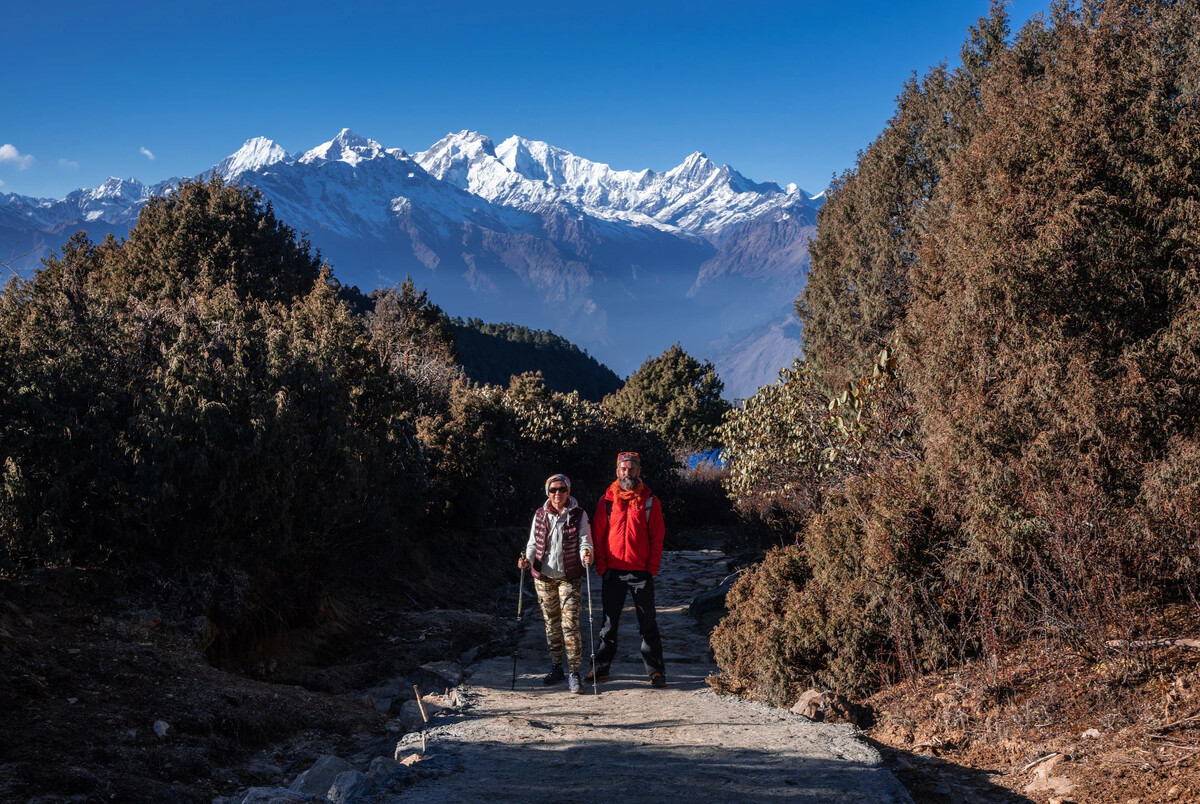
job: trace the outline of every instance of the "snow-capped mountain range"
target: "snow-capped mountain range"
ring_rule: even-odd
[[[235,183],[259,188],[281,220],[306,233],[343,282],[367,291],[411,277],[449,314],[554,329],[624,375],[677,341],[694,356],[715,361],[731,397],[746,397],[800,353],[791,305],[803,285],[808,263],[807,246],[823,196],[810,196],[793,185],[758,184],[696,152],[670,171],[620,171],[544,143],[513,136],[496,145],[482,134],[466,131],[448,135],[419,154],[391,148],[343,129],[334,139],[295,156],[267,138],[255,137],[200,176],[216,173]],[[0,194],[0,254],[13,254],[16,268],[26,272],[80,228],[97,240],[110,232],[124,237],[148,199],[171,192],[178,178],[151,185],[113,178],[96,189],[81,189],[55,200]]]

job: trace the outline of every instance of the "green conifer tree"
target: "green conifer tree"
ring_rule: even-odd
[[[627,380],[621,389],[605,398],[603,407],[615,414],[643,421],[678,447],[690,450],[716,447],[716,430],[731,405],[721,397],[724,386],[710,361],[700,362],[688,354],[676,343],[659,356],[647,359]]]

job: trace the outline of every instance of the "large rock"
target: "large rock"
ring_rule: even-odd
[[[391,757],[383,756],[378,756],[371,761],[367,775],[377,786],[394,789],[403,785],[409,778],[412,772],[410,768]]]
[[[462,666],[452,661],[440,661],[424,664],[411,674],[412,679],[422,693],[442,693],[461,684],[464,679],[464,672]]]
[[[698,595],[691,601],[688,611],[691,615],[697,617],[710,612],[725,610],[725,600],[728,592],[740,576],[741,570],[725,577],[717,586]]]
[[[355,770],[351,764],[342,758],[330,754],[322,757],[311,767],[296,777],[288,789],[294,792],[315,796],[325,799],[339,774]]]
[[[368,694],[374,697],[384,697],[391,698],[402,701],[410,699],[414,697],[411,684],[405,679],[401,677],[395,677],[381,684],[366,690]]]
[[[870,708],[854,704],[837,693],[830,691],[822,692],[810,689],[804,693],[791,709],[793,713],[801,715],[814,721],[834,723],[847,723],[864,726],[869,725],[872,719],[872,712]]]
[[[355,804],[363,799],[374,787],[373,781],[363,774],[355,770],[349,770],[338,774],[326,795],[326,799],[333,804]]]
[[[423,702],[425,711],[431,720],[438,714],[447,708],[442,702],[441,696],[425,696],[420,703],[416,700],[407,701],[401,706],[398,720],[406,733],[418,732],[427,728],[420,706]]]

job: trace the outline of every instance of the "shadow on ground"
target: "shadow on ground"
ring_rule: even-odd
[[[583,801],[599,798],[644,801],[770,802],[775,801],[874,801],[865,782],[870,777],[887,775],[887,770],[845,761],[817,760],[781,760],[775,752],[708,746],[642,746],[631,749],[627,742],[596,740],[568,744],[536,742],[536,737],[520,745],[497,742],[462,743],[450,737],[431,742],[421,768],[436,769],[439,775],[455,775],[465,753],[485,752],[498,767],[486,780],[467,778],[476,774],[459,774],[460,783],[447,790],[448,779],[418,781],[393,802],[442,801],[457,797],[495,802]]]
[[[867,738],[867,742],[879,751],[885,765],[908,790],[915,804],[961,804],[965,802],[979,802],[983,804],[1034,804],[1035,800],[1018,794],[990,780],[999,772],[982,770],[961,765],[933,756],[900,750]]]

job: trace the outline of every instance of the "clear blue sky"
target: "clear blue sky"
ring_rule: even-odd
[[[987,11],[987,0],[833,0],[641,2],[408,2],[363,1],[338,8],[331,3],[186,0],[111,3],[18,0],[0,13],[0,192],[57,198],[76,188],[97,186],[111,175],[150,182],[202,173],[253,136],[268,136],[293,154],[317,146],[346,126],[387,146],[418,152],[448,133],[471,128],[499,141],[513,134],[544,141],[619,169],[669,169],[697,150],[757,181],[793,182],[814,193],[847,168],[886,124],[904,79],[944,60],[955,65],[968,27]],[[1048,6],[1048,0],[1010,0],[1013,30]]]

